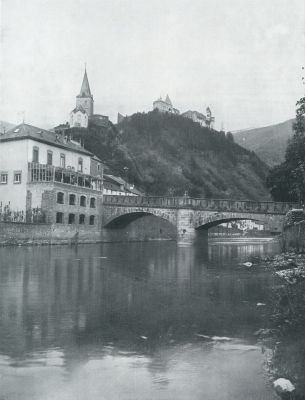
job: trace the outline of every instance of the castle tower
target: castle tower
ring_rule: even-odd
[[[92,116],[93,115],[94,107],[94,103],[93,96],[91,93],[88,79],[86,69],[85,70],[84,75],[79,95],[77,95],[76,100],[76,108],[81,108],[86,112],[88,117]]]

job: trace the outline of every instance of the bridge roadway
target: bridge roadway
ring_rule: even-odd
[[[177,233],[177,238],[178,242],[187,243],[192,243],[197,236],[203,237],[207,237],[208,229],[222,223],[241,220],[251,220],[256,221],[264,225],[264,230],[274,233],[280,233],[282,230],[283,220],[286,213],[293,208],[300,208],[298,204],[294,203],[272,202],[265,201],[261,202],[241,200],[217,199],[198,199],[186,197],[163,197],[131,196],[103,195],[102,220],[102,227],[106,229],[116,229],[124,228],[131,222],[146,215],[152,215],[166,220],[175,226]]]

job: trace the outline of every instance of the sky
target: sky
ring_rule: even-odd
[[[0,59],[0,120],[16,123],[24,122],[41,127],[53,127],[68,120],[70,111],[75,107],[75,97],[79,92],[86,62],[88,76],[95,103],[95,112],[106,115],[115,123],[118,111],[124,115],[151,110],[153,101],[160,96],[165,97],[168,93],[174,106],[182,112],[190,109],[204,112],[209,105],[216,120],[215,128],[230,131],[273,124],[295,117],[295,102],[304,94],[305,86],[301,84],[302,68],[305,64],[305,0],[71,0],[0,0],[1,22]]]

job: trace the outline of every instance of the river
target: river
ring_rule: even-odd
[[[264,271],[252,271],[238,265],[252,255],[272,254],[279,251],[275,242],[241,243],[211,243],[208,249],[200,246],[180,247],[174,242],[135,243],[45,247],[8,247],[0,249],[0,400],[97,400],[263,400],[276,399],[264,368],[264,355],[253,334],[258,329],[264,326],[268,313],[265,306],[259,307],[256,303],[268,303],[268,297],[274,281],[271,273]]]

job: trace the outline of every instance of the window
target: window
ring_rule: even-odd
[[[95,221],[95,216],[94,215],[90,215],[89,223],[90,225],[94,225]]]
[[[63,217],[63,213],[61,212],[57,212],[56,215],[56,223],[63,223],[64,218]]]
[[[20,184],[21,182],[21,171],[15,171],[14,174],[14,184]]]
[[[47,165],[52,165],[53,163],[53,152],[49,150],[47,152]]]
[[[74,194],[70,194],[69,197],[69,205],[75,205],[76,203],[76,195]]]
[[[97,170],[100,171],[101,169],[101,165],[99,164],[97,164]]]
[[[86,196],[82,195],[81,197],[80,195],[80,206],[85,207],[86,207]]]
[[[61,168],[65,168],[66,162],[65,158],[65,154],[60,154],[60,166]]]
[[[75,222],[75,214],[69,214],[68,219],[68,224],[74,224]]]
[[[80,157],[79,156],[78,163],[78,170],[79,172],[83,172],[83,159]]]
[[[85,215],[84,214],[80,214],[79,217],[79,224],[85,224]]]
[[[33,149],[33,156],[32,158],[33,162],[38,163],[39,161],[39,148],[36,146],[34,146]]]
[[[90,197],[90,208],[95,208],[96,206],[96,200],[93,196],[91,199]]]
[[[2,172],[0,176],[0,183],[3,184],[7,184],[8,182],[8,173],[4,172]]]
[[[64,204],[64,193],[62,192],[58,192],[57,195],[57,203],[60,204]]]

